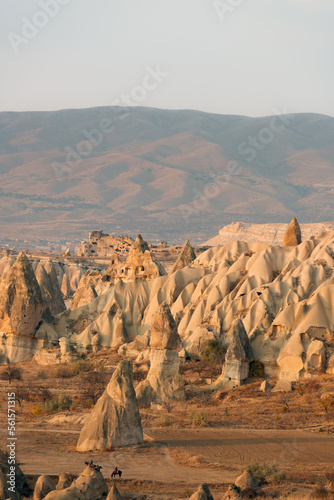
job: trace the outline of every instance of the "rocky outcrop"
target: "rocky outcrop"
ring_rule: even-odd
[[[27,497],[31,494],[31,490],[27,483],[26,479],[23,473],[18,465],[15,465],[15,490],[14,492],[8,489],[13,486],[7,481],[10,481],[10,466],[8,463],[8,456],[0,449],[0,498],[15,500],[19,500],[23,497]]]
[[[7,333],[12,333],[24,335],[33,336],[40,321],[46,305],[43,300],[40,288],[31,265],[24,253],[20,253],[14,265],[10,268],[8,272],[2,276],[0,283],[0,331]]]
[[[234,484],[242,490],[247,489],[251,489],[259,487],[259,484],[252,473],[248,471],[244,471],[240,476],[239,475]]]
[[[167,401],[176,400],[185,401],[184,381],[179,372],[179,367],[180,361],[178,352],[181,348],[182,344],[180,337],[177,331],[177,327],[168,305],[165,301],[159,307],[154,317],[151,325],[150,352],[150,369],[146,379],[137,386],[136,391],[138,402],[141,406],[148,407],[152,403],[161,403]]]
[[[49,308],[53,314],[58,314],[66,310],[66,308],[55,271],[53,264],[50,261],[46,267],[41,263],[39,263],[36,269],[35,274],[41,290],[43,300]]]
[[[99,500],[107,496],[108,492],[108,488],[105,480],[101,472],[95,470],[88,466],[87,466],[76,480],[72,483],[72,487],[76,488],[82,493],[85,500]]]
[[[231,325],[231,338],[229,346],[226,353],[222,376],[217,380],[217,385],[228,388],[229,387],[233,387],[241,385],[248,377],[249,369],[249,364],[253,359],[253,352],[246,332],[242,321],[238,319]]]
[[[113,448],[138,444],[143,443],[143,434],[136,396],[133,385],[132,362],[124,360],[117,367],[106,389],[92,411],[80,434],[77,446],[77,451],[87,451],[106,448]]]
[[[205,483],[200,486],[199,487],[197,491],[190,497],[190,500],[213,500],[213,496],[212,496],[207,484]]]
[[[78,252],[78,256],[83,257],[111,257],[112,254],[116,252],[117,253],[123,254],[129,251],[133,241],[130,237],[126,236],[110,236],[109,234],[102,231],[94,231],[89,234],[89,241],[82,241]]]
[[[50,492],[56,490],[56,487],[52,479],[48,476],[44,474],[38,478],[38,479],[35,485],[33,496],[33,500],[41,500],[45,498]]]
[[[57,490],[62,490],[67,488],[71,486],[71,481],[70,483],[69,476],[65,473],[61,473],[58,478],[58,481],[56,487]]]
[[[130,250],[126,261],[120,261],[116,253],[111,256],[111,262],[108,270],[102,278],[102,282],[114,284],[121,280],[124,282],[129,282],[134,280],[141,281],[147,281],[167,274],[162,265],[158,262],[153,260],[147,244],[140,235],[138,235]]]
[[[85,275],[81,279],[77,289],[73,297],[70,308],[73,310],[90,303],[98,296],[95,286],[101,278],[101,274],[97,271],[92,271],[94,272],[87,271]]]
[[[298,246],[301,242],[302,240],[301,235],[301,231],[300,227],[296,218],[294,217],[290,223],[285,233],[283,243],[283,247],[285,247]]]
[[[196,255],[194,249],[191,245],[189,241],[190,240],[187,240],[181,251],[181,252],[177,260],[174,264],[169,273],[170,274],[172,274],[178,270],[183,269],[183,268],[188,266],[196,259]]]
[[[112,485],[106,500],[122,500],[122,496],[119,492],[115,484]]]

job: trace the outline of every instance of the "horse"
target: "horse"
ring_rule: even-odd
[[[118,475],[120,479],[122,476],[122,471],[120,470],[116,470],[116,469],[112,472],[111,477],[111,479],[115,478]]]

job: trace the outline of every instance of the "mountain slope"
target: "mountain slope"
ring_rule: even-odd
[[[30,238],[84,237],[89,230],[102,228],[111,233],[141,233],[147,238],[183,240],[186,235],[195,241],[207,239],[224,225],[236,220],[259,223],[289,221],[295,214],[301,223],[334,220],[332,198],[334,187],[334,118],[313,114],[301,114],[259,118],[217,115],[194,111],[172,111],[147,108],[126,109],[110,107],[49,112],[0,113],[0,216],[1,232],[13,237]]]

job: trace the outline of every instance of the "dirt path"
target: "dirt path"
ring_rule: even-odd
[[[305,470],[316,470],[334,465],[334,436],[325,434],[300,431],[266,431],[226,429],[150,429],[146,433],[151,442],[147,446],[128,448],[105,453],[92,453],[82,454],[74,451],[79,431],[68,429],[21,429],[17,433],[17,454],[23,471],[28,474],[56,474],[64,472],[80,473],[84,466],[84,461],[90,458],[103,466],[102,473],[108,478],[116,464],[124,473],[123,478],[160,481],[168,483],[177,482],[185,484],[207,482],[212,483],[233,482],[241,464],[248,463],[254,459],[261,461],[276,460],[280,468],[289,469],[301,467]],[[203,462],[199,467],[189,467],[186,459],[183,463],[183,456]],[[1,447],[4,448],[5,434],[1,432]],[[209,468],[209,463],[216,464],[217,468]]]

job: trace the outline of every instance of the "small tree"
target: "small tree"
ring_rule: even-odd
[[[18,402],[20,409],[23,401],[29,401],[29,389],[25,386],[17,384],[13,389],[13,390],[15,394],[15,400]]]
[[[81,376],[82,388],[81,392],[82,398],[86,401],[90,401],[94,406],[102,394],[105,388],[106,382],[106,377],[104,373],[98,372],[89,372],[87,373],[82,373]]]
[[[8,365],[1,373],[1,379],[9,382],[10,385],[13,380],[15,380],[22,381],[22,370],[12,365]]]
[[[46,403],[46,401],[48,401],[52,399],[52,395],[50,391],[46,388],[44,387],[40,387],[38,391],[38,396],[42,401],[43,399],[44,406]]]

